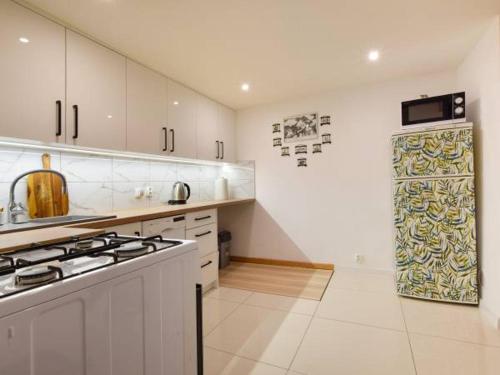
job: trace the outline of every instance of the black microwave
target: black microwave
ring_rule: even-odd
[[[465,114],[465,92],[430,97],[424,97],[420,99],[402,102],[402,127],[408,127],[418,125],[430,125],[447,124],[466,121]]]

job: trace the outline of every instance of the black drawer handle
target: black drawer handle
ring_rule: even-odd
[[[201,264],[201,268],[203,268],[210,265],[211,263],[212,265],[212,261],[208,261],[208,262],[202,265]]]
[[[198,217],[194,219],[196,221],[203,220],[211,218],[211,215],[207,215],[209,216]]]
[[[170,129],[171,135],[171,147],[170,152],[174,152],[175,150],[175,133],[174,129]]]
[[[217,152],[216,159],[220,159],[220,142],[218,141],[216,141]]]
[[[201,237],[209,234],[213,232],[211,230],[200,234],[196,234],[195,237]]]
[[[78,105],[73,105],[74,117],[74,134],[72,138],[75,139],[77,139],[79,135],[79,127],[78,120],[79,122],[78,115]]]
[[[56,102],[57,120],[57,125],[56,136],[58,137],[62,135],[62,114],[61,112],[62,104],[61,100],[57,100]]]
[[[140,236],[140,232],[139,231],[135,231],[134,233],[136,236]]]
[[[219,159],[224,159],[224,142],[222,141],[220,142],[222,151],[221,154],[221,158]]]

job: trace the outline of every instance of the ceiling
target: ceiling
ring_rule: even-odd
[[[489,19],[500,12],[500,1],[496,0],[346,0],[93,0],[26,0],[29,4],[46,12],[140,62],[232,108],[238,109],[343,87],[444,70],[457,66],[480,35]],[[381,59],[375,63],[366,60],[370,49],[380,49]],[[245,93],[239,88],[244,81],[251,85],[250,91]]]

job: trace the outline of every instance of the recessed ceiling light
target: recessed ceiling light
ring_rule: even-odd
[[[247,83],[243,83],[241,86],[241,90],[247,92],[249,91],[250,87],[251,86]]]
[[[19,40],[20,42],[25,44],[29,43],[29,39],[25,37],[20,37]]]
[[[379,59],[380,55],[379,51],[377,50],[371,50],[368,55],[368,59],[371,61],[377,61]]]
[[[108,116],[107,114],[107,118],[110,119],[113,117],[110,113]]]
[[[174,101],[173,104],[174,106],[178,106],[179,104],[179,102],[178,101]]]

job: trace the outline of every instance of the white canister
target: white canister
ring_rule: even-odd
[[[228,186],[228,181],[225,177],[221,177],[215,180],[215,195],[214,193],[215,200],[225,200],[229,199]]]

